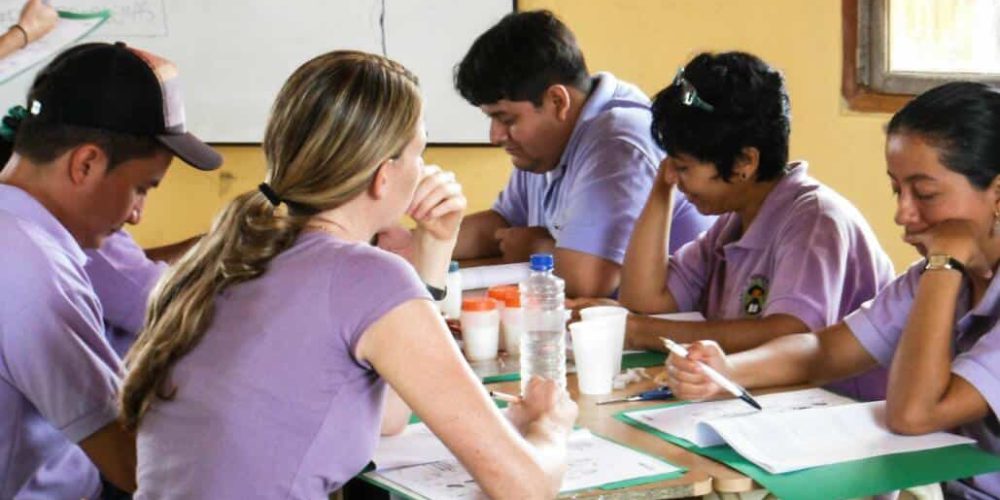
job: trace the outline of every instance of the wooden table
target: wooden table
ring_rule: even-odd
[[[687,472],[682,477],[616,490],[591,490],[564,495],[559,498],[652,499],[680,498],[705,495],[714,491],[722,493],[736,493],[749,491],[754,488],[753,480],[717,462],[693,453],[614,418],[615,414],[621,411],[653,406],[664,402],[637,402],[598,406],[596,402],[621,397],[652,388],[656,385],[651,380],[629,385],[625,390],[618,390],[607,396],[585,396],[578,393],[575,374],[569,374],[568,379],[570,394],[579,406],[578,425],[600,435],[652,455],[660,457],[678,466],[686,468]],[[520,382],[504,382],[488,385],[490,389],[516,394],[520,391]],[[660,369],[646,369],[653,374]]]

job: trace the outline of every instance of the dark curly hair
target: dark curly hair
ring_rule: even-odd
[[[456,89],[472,105],[492,104],[504,99],[514,101],[529,101],[540,107],[545,90],[555,84],[569,85],[581,90],[589,89],[589,76],[584,58],[571,31],[550,11],[540,10],[509,14],[491,28],[478,37],[462,60],[455,68],[454,79]]]
[[[652,105],[653,122],[650,129],[654,140],[671,156],[686,154],[700,161],[714,164],[723,180],[731,179],[734,163],[746,147],[754,147],[760,152],[757,182],[778,178],[785,168],[788,160],[790,125],[790,103],[782,74],[755,56],[741,52],[700,53],[686,65],[672,83],[657,94]],[[704,106],[684,98],[693,92],[709,106]]]

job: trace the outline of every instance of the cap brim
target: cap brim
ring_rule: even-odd
[[[216,169],[222,164],[222,158],[220,154],[212,148],[190,133],[170,135],[161,135],[155,136],[159,141],[185,162],[197,169],[208,171]]]

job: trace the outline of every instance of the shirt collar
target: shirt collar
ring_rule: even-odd
[[[764,248],[771,244],[773,233],[781,227],[780,221],[792,215],[787,209],[798,194],[798,187],[802,185],[807,176],[808,163],[804,161],[798,161],[789,165],[785,173],[764,200],[757,215],[745,234],[737,241],[732,243],[737,246],[750,249],[759,249]],[[731,219],[737,223],[741,223],[739,216],[735,216]],[[761,224],[760,221],[768,221]]]
[[[546,180],[550,182],[562,176],[570,156],[575,150],[585,127],[585,124],[602,112],[606,106],[613,98],[618,85],[617,79],[611,73],[601,72],[591,77],[591,90],[574,125],[573,131],[561,155],[558,167],[546,173]]]
[[[17,218],[28,221],[38,226],[54,240],[67,254],[75,263],[81,266],[85,265],[88,259],[86,255],[76,240],[55,216],[37,200],[25,191],[17,187],[6,184],[0,183],[0,211],[4,211]]]
[[[997,273],[994,273],[994,277],[991,279],[987,289],[982,298],[976,306],[970,310],[967,315],[989,317],[995,317],[1000,315],[1000,278],[997,277]]]

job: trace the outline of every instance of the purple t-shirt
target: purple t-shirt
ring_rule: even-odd
[[[851,203],[807,174],[807,163],[792,163],[764,201],[755,220],[741,238],[741,219],[738,213],[723,214],[708,231],[676,252],[670,260],[667,284],[681,311],[700,311],[709,320],[760,318],[775,314],[786,314],[798,318],[813,332],[832,325],[875,295],[894,278],[893,266],[865,219]],[[856,379],[837,383],[831,388],[866,401],[884,398],[886,372],[879,369]]]
[[[995,454],[1000,453],[1000,426],[996,417],[1000,411],[1000,325],[997,321],[1000,316],[1000,278],[994,277],[980,302],[970,311],[968,290],[963,290],[957,301],[954,332],[952,372],[964,379],[977,390],[989,405],[991,412],[985,419],[961,426],[955,432],[975,439],[981,448]],[[914,264],[873,299],[843,320],[861,344],[883,367],[889,367],[907,321],[925,261],[921,260]],[[1000,473],[991,473],[945,484],[948,495],[976,499],[994,499],[1000,497]]]
[[[103,335],[101,307],[84,270],[86,256],[74,238],[47,209],[23,190],[0,183],[0,232],[3,236],[4,263],[0,268],[0,375],[0,498],[95,498],[101,491],[98,470],[76,444],[116,419],[116,394],[120,384],[118,359]]]
[[[144,322],[147,299],[154,285],[167,267],[166,263],[154,261],[147,258],[144,252],[126,231],[119,230],[106,239],[99,249],[86,251],[89,260],[85,268],[94,290],[101,302],[104,314],[104,321],[107,339],[119,356],[123,356],[134,341]]]
[[[609,73],[598,73],[593,80],[595,85],[583,108],[557,168],[541,174],[515,170],[492,208],[514,227],[546,227],[555,240],[556,246],[596,256],[621,264],[635,222],[647,199],[664,154],[653,141],[650,133],[651,117],[648,98],[635,86],[618,80]],[[710,226],[715,218],[700,214],[680,192],[676,192],[669,250],[674,251]]]
[[[384,382],[368,363],[360,362],[353,354],[363,332],[378,319],[407,300],[431,298],[412,267],[400,257],[368,245],[345,242],[324,233],[304,233],[295,245],[275,258],[262,277],[230,287],[216,299],[213,321],[199,344],[176,365],[170,378],[178,389],[174,400],[153,402],[138,431],[138,498],[323,498],[362,470],[371,458],[379,436]]]

